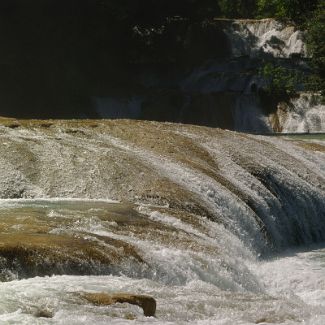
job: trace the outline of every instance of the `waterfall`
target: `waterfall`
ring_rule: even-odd
[[[233,114],[235,123],[235,127],[234,127],[236,131],[244,132],[263,133],[269,133],[273,131],[269,126],[269,124],[266,116],[264,115],[257,97],[253,94],[249,95],[243,95],[238,98]]]
[[[218,57],[207,60],[202,59],[186,69],[175,69],[172,74],[168,70],[153,72],[151,68],[141,67],[136,78],[137,90],[129,90],[123,96],[123,91],[119,92],[119,96],[108,91],[107,95],[93,96],[93,109],[100,118],[125,118],[177,122],[211,126],[251,133],[260,133],[281,132],[285,133],[324,132],[324,106],[318,98],[318,94],[301,93],[298,97],[291,98],[285,103],[279,100],[269,105],[259,100],[258,95],[260,89],[268,88],[268,82],[260,73],[268,62],[275,66],[279,66],[290,71],[297,71],[307,78],[310,73],[304,32],[297,30],[295,26],[272,19],[252,20],[216,20],[211,23],[217,31],[222,30],[225,34],[225,48],[229,45],[230,51],[226,57]],[[296,91],[303,91],[303,85],[299,84]]]
[[[324,172],[318,168],[318,153],[310,151],[303,153],[303,146],[294,149],[299,153],[292,166],[292,156],[286,151],[294,145],[281,139],[271,143],[266,139],[239,135],[226,131],[164,124],[124,121],[72,124],[59,123],[52,126],[19,127],[15,128],[2,127],[0,135],[2,140],[1,159],[0,195],[2,199],[68,197],[72,198],[128,200],[134,203],[138,202],[172,206],[188,210],[186,202],[209,217],[222,223],[254,249],[264,251],[267,245],[278,247],[299,243],[310,243],[321,240],[325,236],[323,220],[324,214]],[[242,99],[254,109],[254,101],[248,96]],[[182,193],[180,197],[169,196],[177,189]],[[304,159],[307,153],[311,160],[307,166]],[[261,229],[266,232],[267,240],[261,236]],[[186,153],[182,149],[182,143],[186,145]],[[225,164],[228,169],[221,169]],[[162,189],[159,184],[165,184]]]
[[[325,240],[325,194],[324,143],[292,140],[242,134],[234,132],[189,125],[124,120],[110,121],[98,120],[70,121],[25,121],[5,120],[0,127],[0,281],[0,322],[29,323],[123,324],[131,321],[136,324],[154,321],[158,324],[212,323],[216,324],[274,322],[288,324],[306,319],[313,324],[324,321],[323,259],[325,253],[322,245],[307,251],[297,251],[298,246],[319,244]],[[125,305],[99,306],[83,299],[84,293],[121,292],[151,295],[157,299],[157,319],[146,318],[138,307]]]
[[[310,133],[325,132],[325,106],[321,103],[321,99],[319,95],[315,94],[306,93],[302,93],[298,97],[291,100],[289,104],[285,104],[279,105],[277,112],[271,117],[271,122],[275,120],[278,126],[279,131],[286,133]],[[277,126],[273,125],[273,129]]]
[[[304,41],[304,34],[302,31],[296,30],[294,26],[287,25],[273,19],[264,19],[260,20],[234,20],[231,25],[227,25],[224,30],[230,41],[233,56],[249,56],[256,57],[264,54],[268,54],[278,58],[288,58],[293,55],[298,55],[302,57],[307,57],[307,52],[306,45]]]

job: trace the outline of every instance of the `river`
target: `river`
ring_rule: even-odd
[[[0,324],[7,324],[216,324],[325,324],[325,246],[324,143],[321,137],[305,139],[249,135],[209,128],[138,121],[7,121],[0,128],[0,185]],[[84,293],[141,293],[157,300],[156,317],[144,317],[141,308],[127,304],[98,306],[84,299]]]

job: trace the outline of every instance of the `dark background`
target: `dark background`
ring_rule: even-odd
[[[11,116],[25,118],[47,118],[98,117],[92,103],[92,97],[122,96],[143,91],[138,76],[146,72],[170,80],[191,70],[192,67],[210,59],[224,59],[229,55],[227,40],[220,25],[207,23],[214,17],[239,18],[256,18],[273,16],[283,19],[294,20],[304,28],[303,22],[313,21],[309,32],[315,36],[311,42],[319,72],[316,81],[317,86],[321,84],[319,77],[324,75],[324,48],[321,39],[325,29],[317,27],[325,25],[322,19],[322,5],[312,21],[308,19],[321,1],[285,0],[271,0],[265,3],[253,0],[52,0],[0,0],[0,116]]]
[[[216,2],[208,0],[194,1],[129,1],[117,0],[113,1],[79,0],[60,1],[56,0],[1,0],[0,8],[0,115],[26,117],[73,117],[82,114],[92,117],[97,117],[91,108],[90,97],[98,95],[105,95],[106,90],[126,91],[134,86],[133,80],[136,76],[141,64],[146,63],[153,64],[156,59],[152,59],[153,51],[148,49],[150,45],[143,42],[134,33],[133,28],[138,25],[144,28],[148,26],[158,26],[164,22],[167,16],[180,15],[196,22],[218,13]],[[166,46],[162,45],[156,52],[163,56],[162,51],[174,44],[170,43]],[[166,64],[162,57],[160,64]],[[159,69],[159,61],[154,65]]]

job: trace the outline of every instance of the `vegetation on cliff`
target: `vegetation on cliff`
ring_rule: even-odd
[[[101,5],[123,8],[124,15],[116,15],[129,21],[131,25],[137,26],[137,30],[150,26],[153,30],[143,29],[142,36],[147,33],[151,35],[150,41],[146,38],[147,46],[139,46],[136,55],[140,53],[139,49],[145,50],[145,55],[152,52],[152,47],[157,47],[160,59],[166,61],[180,61],[176,54],[181,52],[183,57],[189,57],[188,53],[184,52],[184,48],[180,49],[180,42],[173,37],[175,33],[175,25],[168,32],[168,19],[175,16],[185,19],[198,30],[197,34],[202,41],[198,46],[205,48],[212,43],[208,36],[210,31],[214,36],[216,43],[222,43],[222,35],[215,36],[219,34],[215,30],[211,32],[208,27],[212,28],[206,23],[213,17],[232,18],[276,18],[283,21],[296,24],[298,28],[306,30],[306,39],[312,63],[313,72],[304,82],[306,90],[317,91],[324,91],[325,51],[324,41],[325,37],[325,6],[322,0],[313,0],[309,1],[299,0],[208,0],[201,1],[195,0],[182,0],[178,1],[166,0],[140,0],[136,1],[124,0],[124,8],[115,0],[104,0]],[[282,92],[293,93],[295,86],[302,78],[298,71],[291,71],[275,65],[271,70],[272,63],[266,63],[263,72],[264,76],[270,78],[271,82],[268,91],[278,93],[282,88]],[[207,52],[214,56],[226,54],[216,51],[208,46]],[[185,40],[187,31],[177,30],[178,34]],[[164,55],[164,51],[168,47],[168,55]],[[193,49],[186,49],[191,53],[196,51]],[[158,26],[163,28],[159,30]]]
[[[314,12],[312,17],[307,23],[307,42],[309,49],[310,54],[312,57],[312,63],[315,70],[315,73],[309,81],[310,85],[310,88],[321,91],[324,99],[325,91],[325,28],[325,3],[321,2],[318,6]]]

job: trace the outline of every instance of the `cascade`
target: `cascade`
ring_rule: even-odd
[[[312,324],[322,324],[324,317],[323,267],[325,231],[325,187],[324,142],[249,135],[223,130],[188,125],[124,120],[42,121],[3,120],[0,129],[0,235],[0,321],[28,324],[38,322],[90,324],[127,323],[131,317],[136,324],[154,321],[145,317],[140,307],[128,305],[97,306],[82,298],[85,294],[123,292],[151,295],[157,299],[156,324],[238,323],[279,322],[288,324],[306,319]],[[305,252],[296,247],[321,244]]]
[[[293,26],[287,25],[273,19],[264,19],[260,20],[235,20],[224,28],[224,30],[228,37],[230,42],[233,56],[248,56],[255,57],[267,54],[277,58],[289,58],[294,55],[298,55],[301,57],[307,57],[307,52],[306,45],[304,41],[304,33],[298,30]]]
[[[320,96],[308,93],[301,93],[298,98],[293,98],[288,104],[284,103],[278,106],[276,113],[270,116],[270,119],[273,129],[278,129],[278,131],[285,133],[311,133],[324,132],[325,128],[325,108],[320,99]]]
[[[261,106],[258,100],[254,94],[247,95],[243,95],[238,98],[236,105],[233,111],[234,120],[235,124],[235,130],[242,132],[265,133],[271,133],[272,131],[269,125],[268,121],[261,108]]]

